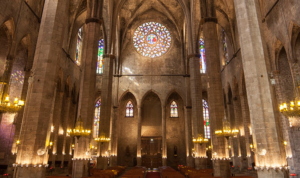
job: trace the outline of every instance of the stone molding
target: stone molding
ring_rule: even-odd
[[[201,22],[201,26],[202,25],[207,22],[209,22],[218,23],[218,19],[215,17],[208,17],[201,19],[200,24]]]
[[[96,18],[89,18],[85,20],[86,25],[87,24],[90,23],[94,22],[92,23],[97,23],[101,25],[103,23],[103,19],[101,18],[102,19]]]
[[[194,58],[200,58],[202,56],[199,54],[190,54],[189,56],[188,54],[188,59],[196,57]]]
[[[104,53],[103,58],[107,58],[114,59],[116,58],[116,56],[112,54],[105,54]]]

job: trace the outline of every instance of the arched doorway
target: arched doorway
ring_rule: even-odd
[[[162,109],[161,102],[159,98],[155,93],[151,92],[144,97],[144,98],[142,102],[142,109],[141,132],[141,136],[142,136],[141,140],[142,144],[141,144],[142,166],[149,168],[157,168],[161,166],[162,166]]]

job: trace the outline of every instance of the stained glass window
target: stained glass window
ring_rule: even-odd
[[[98,47],[98,53],[97,68],[97,74],[102,74],[103,72],[103,59],[104,45],[104,41],[102,38],[99,42]]]
[[[133,42],[134,46],[139,54],[140,54],[146,57],[150,57],[152,58],[161,56],[167,52],[171,45],[171,35],[169,30],[163,25],[159,23],[155,22],[147,22],[138,27],[134,33]]]
[[[126,106],[126,117],[133,117],[133,105],[131,101],[129,101]]]
[[[15,83],[23,85],[24,83],[24,75],[22,71],[20,70],[14,70],[12,74],[11,75],[11,83]]]
[[[81,58],[82,46],[82,28],[80,28],[78,32],[77,39],[77,43],[76,52],[75,61],[77,65],[80,65]]]
[[[201,37],[199,43],[200,43],[199,47],[200,46],[199,48],[200,56],[200,73],[206,73],[206,59],[205,54],[204,39],[202,38]]]
[[[173,101],[170,106],[170,113],[171,117],[178,117],[178,107],[176,102],[174,101]]]
[[[226,40],[227,42],[226,34],[223,28],[223,42],[224,54],[224,58],[226,63],[230,61],[227,60],[229,60],[228,55],[228,51],[227,44]]]
[[[95,109],[94,124],[94,129],[93,134],[94,138],[98,137],[99,133],[99,129],[100,115],[101,103],[101,99],[100,99],[96,102]]]
[[[204,128],[205,138],[211,139],[209,138],[211,138],[210,129],[209,114],[208,104],[207,104],[206,100],[202,100],[203,102],[203,114],[204,124]]]

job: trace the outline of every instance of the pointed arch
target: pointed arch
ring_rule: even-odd
[[[139,107],[141,103],[138,101],[140,101],[137,97],[136,98],[137,94],[131,90],[127,90],[121,95],[120,95],[119,99],[118,103],[119,101],[119,105],[121,101],[125,100],[126,95],[128,94],[133,96],[134,100],[133,102],[136,102]]]
[[[101,104],[101,98],[99,98],[96,100],[95,107],[94,115],[93,128],[93,138],[97,138],[99,135],[100,118]]]
[[[131,100],[129,100],[126,105],[126,112],[125,117],[134,117],[134,111],[133,113],[134,109],[134,108],[133,104]]]
[[[141,101],[143,102],[146,97],[151,93],[154,93],[156,96],[157,94],[157,96],[159,99],[161,104],[163,104],[164,103],[161,96],[157,93],[159,92],[155,92],[157,91],[150,89],[152,90],[147,91],[143,96]]]

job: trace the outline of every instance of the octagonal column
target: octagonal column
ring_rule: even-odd
[[[284,147],[281,136],[281,131],[278,126],[279,118],[275,116],[276,112],[274,108],[273,109],[275,96],[270,84],[266,63],[267,53],[266,48],[261,29],[261,22],[262,22],[259,5],[257,0],[234,0],[241,48],[243,65],[245,77],[245,83],[247,87],[247,93],[250,112],[250,116],[252,129],[256,161],[256,166],[262,166],[277,167],[286,165],[286,162],[284,152]],[[272,170],[258,170],[258,178],[284,178],[284,172]]]

